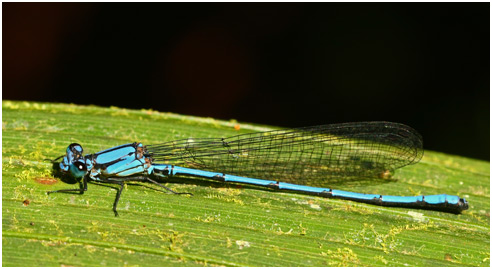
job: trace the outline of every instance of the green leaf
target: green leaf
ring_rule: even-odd
[[[134,110],[60,104],[3,101],[2,144],[3,237],[2,244],[3,266],[423,266],[490,266],[490,215],[489,162],[431,152],[427,152],[419,164],[400,169],[392,176],[397,179],[358,186],[345,186],[347,190],[394,195],[449,194],[460,195],[469,201],[470,209],[459,215],[423,210],[381,207],[348,201],[324,198],[294,193],[277,192],[238,184],[225,184],[188,178],[174,178],[162,183],[175,191],[192,192],[194,196],[172,195],[145,183],[126,184],[119,205],[120,217],[115,217],[111,209],[116,193],[115,189],[102,184],[91,184],[84,195],[60,193],[46,195],[46,191],[79,187],[77,183],[64,181],[52,175],[52,164],[47,160],[63,155],[69,143],[79,142],[87,153],[130,142],[154,143],[192,137],[226,137],[235,134],[269,130],[269,127],[144,110]]]

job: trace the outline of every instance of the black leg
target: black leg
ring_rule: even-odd
[[[128,177],[124,178],[126,182],[127,181],[147,181],[151,183],[155,184],[165,189],[173,194],[177,194],[179,195],[184,194],[193,195],[192,193],[182,192],[184,193],[176,192],[157,182],[148,177],[144,176],[136,176],[134,177]],[[120,180],[123,178],[119,178]],[[109,179],[111,179],[110,177]]]
[[[84,194],[85,191],[87,191],[87,178],[85,177],[83,177],[83,181],[82,184],[83,184],[82,188],[74,189],[65,189],[61,190],[49,191],[47,192],[48,196],[50,193],[62,192],[61,193],[79,192],[79,194]]]
[[[147,181],[151,183],[155,184],[161,187],[174,194],[179,194],[177,195],[184,194],[193,195],[192,193],[180,192],[176,192],[157,182],[147,177],[143,176],[139,176],[135,177],[130,177],[120,178],[122,177],[114,178],[98,179],[97,181],[93,181],[93,183],[106,183],[117,184],[121,186],[117,190],[117,194],[113,206],[113,210],[116,217],[119,216],[117,210],[117,206],[121,196],[124,186],[124,181]],[[78,192],[82,195],[87,189],[87,177],[84,177],[82,183],[82,188],[76,189],[69,189],[50,191],[46,193],[48,194],[58,192],[67,193],[74,192]]]
[[[108,178],[104,180],[101,180],[101,182],[104,182],[118,184],[120,185],[113,207],[113,211],[114,211],[116,217],[118,216],[117,207],[122,191],[124,187],[124,183],[121,178],[117,178],[113,179],[112,178]],[[148,181],[161,187],[165,189],[174,194],[186,194],[193,195],[190,193],[182,193],[176,192],[151,179],[147,177],[143,176],[139,176],[135,177],[127,177],[123,179],[126,181]]]
[[[118,217],[117,206],[118,203],[121,195],[122,189],[123,191],[124,186],[123,182],[118,182],[116,183],[120,185],[120,186],[119,190],[118,190],[116,198],[113,206],[113,210],[115,214],[115,217]]]
[[[117,211],[117,206],[120,199],[121,194],[124,187],[124,182],[120,180],[122,179],[120,178],[108,178],[104,179],[100,179],[96,182],[93,183],[104,183],[117,184],[121,186],[117,189],[117,192],[115,200],[113,206],[113,210],[115,214],[115,217],[118,217],[119,215]]]
[[[184,194],[193,195],[192,193],[188,193],[184,192],[180,193],[181,192],[176,192],[155,181],[149,178],[146,178],[146,180],[163,188],[174,194],[178,194],[179,195]]]

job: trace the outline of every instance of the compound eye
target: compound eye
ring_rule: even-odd
[[[80,171],[87,171],[87,167],[85,163],[78,161],[77,161],[72,164]]]
[[[68,147],[70,151],[75,153],[76,152],[81,154],[83,153],[83,149],[81,145],[77,143],[73,143],[68,146]]]
[[[74,160],[76,160],[82,158],[83,150],[82,146],[81,145],[76,143],[72,143],[67,147],[67,151],[66,155],[68,159],[70,162]]]

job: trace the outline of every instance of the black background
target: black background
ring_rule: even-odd
[[[151,108],[156,110],[289,127],[354,121],[383,120],[405,123],[417,129],[424,137],[425,148],[482,159],[490,160],[489,3],[144,3],[3,3],[3,99],[63,102],[132,108]]]

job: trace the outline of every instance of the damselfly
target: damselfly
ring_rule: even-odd
[[[82,181],[81,188],[60,190],[48,192],[86,192],[88,181],[112,183],[120,185],[113,206],[113,211],[117,217],[117,207],[125,182],[130,181],[146,181],[157,185],[175,194],[185,194],[175,192],[159,183],[155,179],[173,176],[187,176],[268,187],[275,189],[350,200],[378,205],[427,209],[457,213],[469,208],[467,201],[459,196],[443,194],[423,196],[385,196],[377,194],[365,194],[331,189],[326,186],[332,178],[347,181],[359,179],[381,178],[395,169],[418,162],[423,155],[422,138],[414,129],[402,124],[387,122],[360,122],[356,123],[335,124],[237,135],[227,138],[199,138],[179,140],[153,145],[145,145],[137,142],[118,146],[93,154],[83,155],[82,145],[74,143],[68,146],[66,153],[53,161],[63,158],[59,165],[60,170]]]

